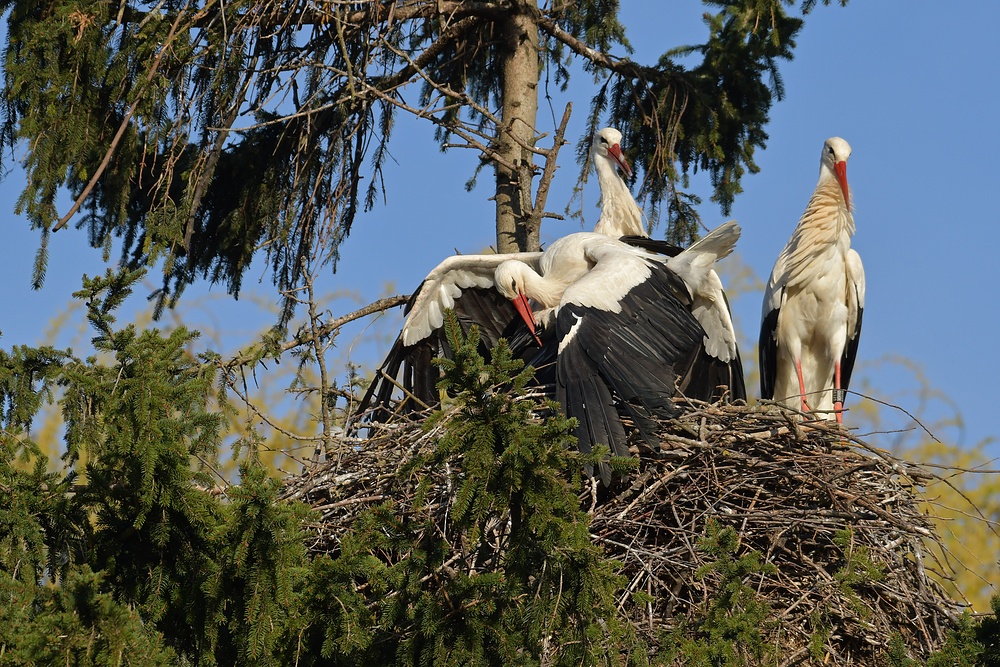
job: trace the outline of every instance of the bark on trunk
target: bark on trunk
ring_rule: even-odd
[[[498,148],[506,163],[516,165],[513,170],[500,164],[496,166],[497,249],[500,253],[537,250],[540,246],[538,224],[529,220],[532,204],[533,156],[522,145],[533,146],[538,100],[539,62],[538,28],[528,11],[518,11],[507,19],[504,32],[505,49],[502,120],[503,124],[498,141]],[[537,5],[535,0],[526,0],[520,5],[524,7]]]

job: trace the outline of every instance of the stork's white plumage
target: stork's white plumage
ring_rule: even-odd
[[[618,167],[631,176],[631,169],[622,151],[621,144],[622,136],[620,130],[609,127],[598,131],[594,136],[592,141],[590,155],[596,171],[601,192],[601,216],[593,232],[616,238],[624,236],[647,236],[646,227],[643,221],[643,213],[633,197],[627,185],[618,173]]]
[[[838,422],[842,422],[843,403],[855,362],[862,321],[865,295],[865,278],[860,256],[849,246],[855,229],[846,169],[852,149],[844,139],[833,137],[824,142],[818,184],[792,236],[778,257],[765,290],[759,348],[762,398],[780,400],[790,407],[823,414],[834,413]]]

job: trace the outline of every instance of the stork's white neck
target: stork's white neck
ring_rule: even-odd
[[[845,204],[844,198],[838,182],[831,172],[823,170],[818,184],[803,215],[783,251],[782,256],[789,274],[788,279],[792,283],[798,278],[808,281],[812,279],[811,268],[823,266],[817,259],[821,257],[843,257],[850,245],[851,238],[856,230],[853,215]]]
[[[647,236],[642,212],[624,181],[619,175],[612,161],[607,156],[597,156],[594,161],[602,198],[600,218],[593,232],[616,238],[627,235]]]
[[[520,273],[525,295],[537,303],[541,309],[548,309],[557,307],[568,285],[561,281],[547,276],[543,276],[525,265]]]
[[[798,225],[796,231],[800,228],[809,227],[826,236],[842,238],[848,243],[855,232],[855,226],[853,215],[845,201],[843,192],[834,172],[824,164],[816,188]]]

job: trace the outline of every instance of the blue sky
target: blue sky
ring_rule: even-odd
[[[738,259],[763,281],[802,212],[816,182],[822,142],[838,134],[854,147],[848,169],[856,210],[857,233],[854,242],[865,263],[868,288],[856,386],[935,422],[959,408],[965,427],[936,430],[943,440],[969,446],[999,435],[992,413],[997,403],[1000,362],[993,350],[1000,317],[997,312],[997,207],[990,204],[1000,148],[998,75],[1000,48],[993,31],[1000,22],[1000,4],[983,0],[943,6],[939,3],[854,0],[846,8],[817,6],[800,34],[794,60],[781,66],[787,97],[772,109],[767,149],[755,155],[762,172],[746,178],[731,215],[743,226]],[[339,271],[325,279],[331,316],[341,315],[383,294],[409,292],[432,267],[453,251],[478,252],[493,242],[493,204],[489,202],[491,174],[481,174],[482,187],[467,193],[463,186],[477,163],[474,154],[456,151],[441,155],[426,127],[401,122],[391,149],[395,161],[386,176],[389,187],[386,204],[361,217],[343,248]],[[0,276],[7,287],[0,345],[39,344],[50,320],[65,308],[84,271],[93,275],[105,269],[99,252],[85,247],[84,232],[70,228],[53,236],[48,278],[42,291],[30,291],[31,267],[39,237],[12,211],[24,177],[13,169],[0,184],[0,212],[6,231],[0,253]],[[225,333],[219,344],[225,350],[245,344],[272,316],[260,305],[276,301],[265,270],[249,276],[240,303],[232,303],[220,286],[191,289],[183,318]],[[705,8],[697,0],[649,1],[624,0],[622,17],[640,62],[652,63],[668,47],[702,41],[707,32],[700,18]],[[569,98],[576,108],[568,137],[578,140],[593,84],[582,74],[573,78],[567,95],[539,109],[541,127]],[[337,353],[372,367],[387,347],[383,339],[365,342],[355,331],[341,337]],[[570,146],[565,147],[548,209],[561,212],[570,196],[577,171]],[[748,341],[755,341],[759,325],[761,286],[735,299],[734,311]],[[893,359],[906,359],[920,367],[929,385],[949,398],[924,404],[916,374]],[[692,182],[703,197],[702,217],[710,227],[724,220],[701,179]],[[542,235],[546,241],[581,228],[577,221],[548,221]],[[596,221],[597,179],[590,179],[584,194],[588,207],[585,229]],[[399,325],[398,315],[380,321],[383,332]],[[751,348],[743,356],[748,372],[756,363]],[[898,437],[886,434],[877,441],[887,447]]]

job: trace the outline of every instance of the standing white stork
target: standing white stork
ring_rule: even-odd
[[[834,413],[838,423],[842,423],[843,404],[857,354],[865,297],[865,278],[860,256],[849,245],[855,231],[846,168],[852,150],[845,140],[834,137],[826,140],[822,151],[819,181],[806,209],[787,244],[778,256],[765,291],[759,349],[762,398],[778,400],[793,408],[825,414]]]

